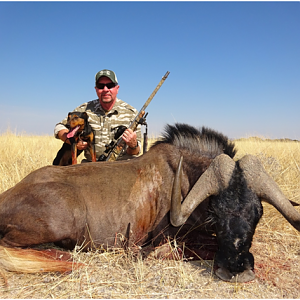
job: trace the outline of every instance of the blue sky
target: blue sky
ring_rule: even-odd
[[[0,133],[9,129],[15,132],[40,135],[53,133],[54,125],[80,104],[96,98],[94,87],[94,75],[101,69],[107,68],[116,71],[120,86],[119,97],[139,110],[150,95],[166,71],[171,71],[169,76],[148,107],[148,133],[155,136],[162,132],[166,123],[172,124],[176,122],[187,123],[197,127],[204,126],[210,127],[233,138],[253,136],[300,139],[300,2],[0,2],[0,108],[1,112]]]

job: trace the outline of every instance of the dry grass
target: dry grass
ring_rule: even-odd
[[[58,274],[54,273],[30,275],[26,274],[6,273],[8,285],[0,284],[0,298],[136,298],[300,298],[300,249],[300,234],[270,205],[264,203],[264,215],[257,228],[251,250],[255,258],[255,269],[257,277],[254,281],[244,284],[235,284],[223,282],[214,276],[212,270],[212,261],[191,261],[187,262],[148,258],[142,259],[131,252],[126,253],[121,248],[102,253],[97,251],[84,253],[77,249],[72,252],[75,262],[84,262],[86,266],[69,274]],[[51,163],[62,143],[51,136],[33,136],[25,135],[17,136],[11,132],[0,135],[0,167],[1,173],[0,192],[12,187],[30,172]],[[300,189],[299,174],[300,158],[299,151],[300,143],[291,141],[271,141],[255,138],[250,138],[236,141],[238,150],[237,159],[248,153],[255,154],[260,158],[266,169],[279,185],[287,197],[296,202],[300,203]]]

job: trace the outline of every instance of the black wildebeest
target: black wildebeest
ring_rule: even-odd
[[[185,124],[177,124],[173,126],[168,126],[162,139],[154,144],[144,156],[128,161],[92,163],[64,167],[48,166],[34,171],[13,187],[0,195],[0,254],[9,247],[23,247],[52,242],[70,250],[77,244],[87,248],[122,245],[122,237],[127,239],[127,245],[143,245],[151,240],[159,241],[161,236],[188,236],[191,231],[193,239],[203,233],[217,235],[218,249],[215,258],[217,276],[224,280],[244,282],[254,279],[254,257],[249,251],[256,226],[262,215],[261,199],[273,204],[296,229],[300,231],[300,215],[282,193],[274,181],[269,177],[256,157],[248,155],[236,162],[232,159],[235,154],[234,144],[221,134],[206,128],[198,130]],[[5,264],[4,258],[0,258],[0,263]],[[176,226],[182,226],[179,230]]]

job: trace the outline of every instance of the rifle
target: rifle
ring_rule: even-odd
[[[102,155],[98,158],[98,161],[116,161],[124,149],[126,144],[122,138],[123,131],[124,132],[127,128],[124,126],[119,126],[119,127],[114,137],[114,140],[110,142],[111,143],[106,145],[106,149]],[[145,120],[148,114],[148,112],[145,116],[145,110],[150,103],[157,92],[164,82],[168,76],[170,72],[167,71],[165,75],[162,78],[157,86],[143,106],[128,127],[134,131],[136,131],[137,127],[139,124],[144,125],[146,125],[146,120]]]

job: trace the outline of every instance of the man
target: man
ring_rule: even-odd
[[[98,72],[95,77],[95,88],[98,99],[87,102],[77,107],[74,111],[85,112],[88,114],[88,121],[95,133],[95,148],[97,160],[106,149],[105,145],[110,143],[113,139],[118,126],[123,125],[127,127],[138,113],[136,109],[116,97],[118,96],[119,86],[116,74],[110,70],[105,69]],[[121,159],[126,159],[131,158],[139,154],[141,149],[141,131],[140,124],[135,132],[130,129],[126,129],[123,134],[122,138],[126,144],[126,149]],[[71,144],[67,137],[68,130],[66,126],[67,122],[67,117],[55,126],[54,133],[55,137],[60,139],[64,142]],[[80,150],[85,150],[87,147],[87,142],[79,140],[76,147]],[[89,151],[85,151],[85,161],[91,161],[91,156]]]

